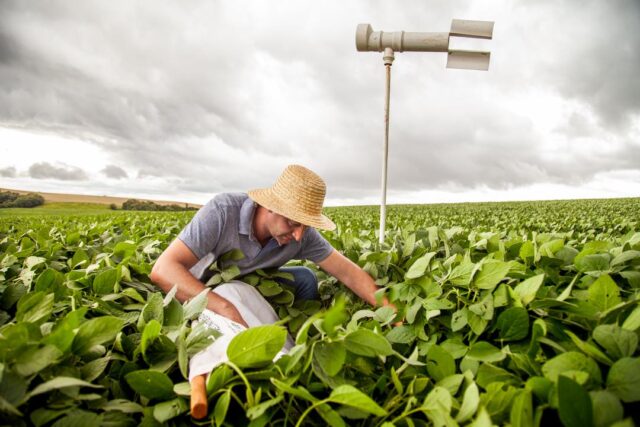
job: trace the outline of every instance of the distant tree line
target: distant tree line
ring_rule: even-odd
[[[29,208],[37,206],[44,204],[44,198],[40,194],[34,193],[21,194],[14,192],[9,191],[5,192],[0,191],[0,208],[8,208],[12,207],[23,208]]]
[[[134,199],[129,199],[122,204],[122,209],[125,210],[148,211],[182,211],[197,210],[197,208],[186,204],[183,206],[175,204],[167,205],[161,205],[151,201],[145,201]],[[111,209],[117,209],[117,206],[115,204],[111,204]]]

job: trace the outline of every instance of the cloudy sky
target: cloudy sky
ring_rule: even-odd
[[[369,22],[375,30],[448,32],[452,18],[496,21],[493,41],[457,39],[453,47],[492,51],[489,72],[445,69],[445,53],[397,53],[392,72],[388,197],[389,203],[613,197],[640,196],[640,4],[637,0],[385,1],[304,0],[254,1],[47,1],[33,2],[0,0],[0,187],[55,192],[141,197],[203,203],[216,193],[268,186],[287,164],[298,163],[317,171],[328,183],[328,204],[358,204],[379,202],[383,139],[384,69],[381,53],[355,51],[355,25]]]

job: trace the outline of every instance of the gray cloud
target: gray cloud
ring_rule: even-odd
[[[382,1],[335,2],[282,1],[278,4],[206,2],[187,8],[171,3],[109,4],[96,1],[28,4],[17,1],[0,2],[0,126],[27,128],[90,141],[108,150],[115,165],[101,170],[109,178],[126,178],[126,170],[137,170],[140,181],[165,180],[174,190],[207,193],[244,190],[268,185],[288,163],[303,163],[324,177],[334,198],[376,194],[380,179],[384,69],[380,53],[356,53],[353,39],[356,23],[367,22],[382,30],[448,31],[449,18],[497,19],[489,74],[444,69],[445,55],[398,53],[392,72],[391,145],[389,155],[389,186],[397,190],[493,188],[501,189],[541,182],[581,184],[600,172],[638,167],[638,146],[629,135],[630,123],[640,115],[640,79],[635,78],[640,62],[640,4],[634,0],[610,2],[568,0],[536,2],[516,1],[487,9],[457,1],[428,4],[417,0],[398,7]],[[539,127],[539,118],[520,111],[512,101],[529,93],[552,94],[578,106],[552,134]],[[557,136],[566,147],[559,155],[551,155],[541,147]],[[599,138],[611,145],[604,152],[590,146],[590,139]],[[61,176],[85,176],[76,171],[43,164],[63,172]]]
[[[100,171],[109,178],[118,179],[128,178],[128,175],[125,170],[120,167],[113,165],[108,165]]]
[[[0,171],[0,176],[10,178],[16,177],[17,176],[17,172],[15,167],[11,166],[9,167],[1,168]]]
[[[87,180],[88,178],[87,174],[81,168],[63,164],[53,165],[47,162],[40,162],[31,165],[28,170],[28,174],[31,178],[38,179],[54,179],[66,181],[78,181]]]

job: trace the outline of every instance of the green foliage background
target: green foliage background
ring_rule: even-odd
[[[326,213],[339,225],[337,231],[324,234],[333,245],[375,278],[383,294],[399,307],[399,316],[387,307],[375,310],[362,303],[336,280],[319,271],[321,303],[294,302],[290,290],[278,283],[276,273],[262,270],[241,279],[257,287],[275,307],[297,343],[290,354],[270,363],[284,341],[283,326],[267,326],[240,334],[229,348],[230,363],[216,369],[209,379],[210,415],[206,425],[438,425],[631,425],[640,400],[640,359],[638,355],[640,264],[640,199],[464,204],[390,207],[385,244],[377,244],[377,207],[329,208]],[[52,214],[36,215],[21,215],[19,209],[0,217],[0,420],[7,425],[193,425],[188,412],[189,385],[186,381],[188,357],[214,339],[211,332],[191,324],[205,305],[202,297],[183,304],[151,285],[148,276],[153,262],[194,214],[186,212],[129,213],[104,211],[99,215]],[[215,265],[210,286],[237,277],[233,253]]]

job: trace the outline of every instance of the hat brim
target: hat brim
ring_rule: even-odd
[[[335,230],[336,226],[329,218],[322,214],[316,216],[303,213],[299,211],[294,204],[278,197],[272,192],[270,188],[264,189],[256,189],[248,191],[248,196],[258,204],[270,210],[287,218],[308,226],[329,231]]]

